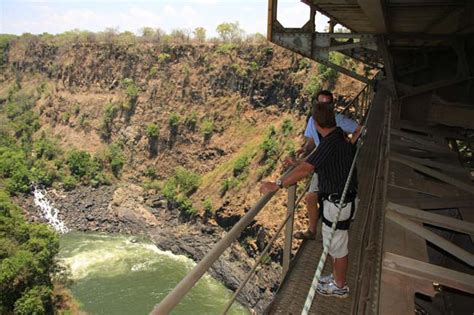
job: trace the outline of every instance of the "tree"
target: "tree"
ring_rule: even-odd
[[[204,42],[206,37],[206,30],[202,27],[197,27],[193,32],[195,39],[199,41],[200,42]]]
[[[151,37],[155,36],[156,32],[153,28],[149,27],[144,27],[141,29],[141,33],[143,37]]]
[[[217,26],[216,30],[221,38],[224,42],[233,42],[240,41],[244,35],[245,34],[244,30],[240,28],[239,24],[237,21],[233,23],[225,23],[227,22],[222,23]]]

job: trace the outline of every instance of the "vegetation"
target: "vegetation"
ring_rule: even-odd
[[[222,23],[217,26],[216,30],[223,42],[236,42],[242,40],[243,37],[245,33],[240,27],[238,22],[233,22],[235,23]]]
[[[171,112],[168,120],[168,124],[170,129],[170,134],[173,135],[177,135],[178,133],[178,131],[180,119],[179,115],[177,113]]]
[[[146,134],[148,138],[148,145],[150,153],[153,155],[157,154],[157,143],[159,135],[159,127],[156,123],[152,123],[147,126],[146,130]]]
[[[204,216],[207,220],[207,218],[211,218],[213,214],[213,207],[211,199],[208,197],[204,200],[203,204]]]
[[[51,296],[53,286],[49,275],[54,272],[56,265],[54,258],[59,249],[58,235],[48,227],[42,224],[27,224],[22,217],[20,209],[11,202],[10,197],[5,191],[0,189],[0,314],[43,314],[52,313],[53,306]]]
[[[195,39],[199,41],[200,42],[204,42],[206,38],[206,30],[202,27],[197,27],[193,32]]]
[[[123,104],[122,108],[125,112],[128,115],[130,115],[134,112],[135,108],[138,98],[139,93],[139,89],[138,87],[132,79],[128,78],[127,78],[122,81],[122,85],[125,89],[125,92],[127,97],[127,101]]]
[[[182,167],[176,168],[173,176],[167,179],[162,189],[162,194],[169,202],[173,202],[180,210],[184,217],[189,218],[194,218],[197,214],[197,209],[193,207],[191,200],[189,198],[190,195],[195,192],[201,183],[201,176],[193,172]]]
[[[263,155],[261,161],[264,162],[264,166],[257,171],[259,179],[271,173],[276,166],[279,152],[278,140],[276,138],[276,131],[274,127],[275,126],[271,126],[267,135],[262,143],[260,147],[263,151]]]
[[[214,123],[212,119],[204,119],[201,126],[201,131],[205,142],[208,142],[212,136],[212,134],[214,130]]]
[[[190,114],[185,117],[184,125],[185,125],[187,129],[191,131],[195,131],[196,130],[197,122],[197,115],[196,111],[192,111]]]
[[[102,120],[102,123],[100,129],[100,133],[101,137],[105,140],[109,140],[111,136],[113,119],[114,120],[118,111],[118,108],[113,104],[110,103],[106,106]]]
[[[149,125],[148,123],[146,130],[146,134],[149,139],[154,139],[156,140],[159,136],[159,129],[158,125],[154,123],[150,123]]]
[[[158,55],[158,62],[162,64],[164,64],[168,62],[171,58],[171,55],[167,53],[166,53],[163,52]]]
[[[226,192],[235,187],[237,187],[239,182],[237,178],[233,177],[228,177],[223,181],[220,193],[221,193],[221,196],[223,196],[227,193]]]
[[[282,127],[282,131],[284,135],[284,136],[288,136],[293,130],[293,123],[291,119],[285,119],[283,122]]]
[[[249,165],[250,163],[250,157],[246,155],[245,155],[236,160],[236,161],[234,164],[233,171],[233,175],[236,177],[243,173]]]

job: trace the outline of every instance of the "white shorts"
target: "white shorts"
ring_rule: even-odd
[[[348,254],[348,230],[338,230],[336,229],[333,236],[331,243],[329,247],[329,254],[334,258],[342,258]],[[332,222],[336,221],[338,206],[331,202],[325,199],[324,204],[324,212],[323,214],[326,219]],[[346,220],[350,218],[352,203],[348,203],[345,207],[341,209],[341,213],[338,221],[342,221]],[[322,228],[323,243],[326,244],[329,239],[332,228],[323,223]]]
[[[317,173],[313,173],[313,175],[311,179],[311,183],[308,192],[310,193],[319,192],[319,184],[318,175]]]

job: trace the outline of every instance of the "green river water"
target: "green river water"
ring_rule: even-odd
[[[99,314],[111,314],[115,315],[126,314],[134,315],[149,314],[155,304],[165,297],[196,263],[183,256],[179,256],[158,249],[151,243],[144,241],[131,242],[132,237],[84,233],[69,233],[61,236],[59,257],[70,269],[73,282],[71,289],[75,297],[81,304],[83,310],[92,315]],[[220,314],[231,295],[231,291],[207,274],[196,285],[178,306],[174,310],[171,314]],[[233,306],[229,314],[249,314],[249,310],[238,304]]]

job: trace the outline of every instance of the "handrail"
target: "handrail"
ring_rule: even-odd
[[[235,291],[230,300],[226,305],[224,310],[222,314],[226,314],[227,312],[235,301],[238,295],[250,279],[255,273],[256,269],[261,262],[264,256],[267,254],[271,247],[278,237],[288,221],[294,214],[290,212],[286,217],[281,223],[276,232],[272,238],[266,246],[254,264],[252,268],[247,274],[247,276],[236,291]],[[311,182],[311,180],[309,180],[306,185],[304,191],[295,203],[294,207],[296,208],[308,190]]]
[[[254,218],[272,198],[277,193],[276,192],[270,192],[261,197],[257,202],[233,227],[204,257],[177,285],[160,303],[156,305],[150,314],[155,315],[168,314],[181,300],[191,289],[195,284],[221,255],[228,248],[231,243],[235,241],[244,229],[251,223]],[[283,227],[294,214],[288,214],[275,234],[255,263],[253,267],[227,304],[224,313],[226,313],[233,303],[240,292],[255,272],[257,267],[283,229]],[[367,92],[365,98],[369,104],[372,90],[370,84],[367,84],[357,95],[341,112],[341,113],[354,104],[356,99],[360,97],[365,90]],[[299,204],[309,185],[309,182],[304,193],[302,193],[295,205]],[[281,176],[281,180],[294,168],[292,167]],[[370,110],[363,115],[364,121],[369,116]],[[311,154],[302,159],[306,160]],[[364,127],[363,134],[366,132]],[[360,108],[363,110],[367,108]],[[314,149],[312,153],[317,149]]]
[[[342,110],[338,113],[342,114],[351,106],[352,106],[356,99],[360,98],[359,97],[363,92],[369,85],[370,84],[366,84],[358,93]]]
[[[273,196],[277,192],[269,192],[260,198],[260,199],[234,226],[204,257],[178,284],[159,304],[155,306],[151,314],[155,315],[168,314],[181,300],[194,285],[204,274],[229,246],[233,242],[234,242],[243,230],[251,223],[253,219]]]

